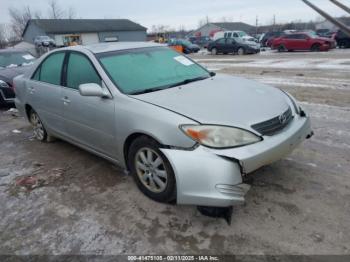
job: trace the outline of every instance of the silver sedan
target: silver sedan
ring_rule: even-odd
[[[290,95],[278,89],[245,79],[210,72],[190,59],[165,46],[151,43],[117,43],[72,47],[56,50],[45,55],[29,71],[15,79],[16,106],[33,125],[36,138],[42,141],[49,141],[56,137],[67,141],[126,168],[133,176],[137,185],[144,194],[157,201],[196,205],[225,207],[242,203],[249,186],[243,183],[243,176],[288,154],[301,142],[312,135],[309,118]]]

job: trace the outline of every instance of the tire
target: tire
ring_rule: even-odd
[[[30,110],[29,116],[29,120],[33,127],[33,130],[35,138],[40,141],[46,141],[48,137],[46,130],[39,116],[34,110]]]
[[[168,160],[165,156],[159,149],[159,144],[148,137],[142,136],[133,141],[129,149],[128,156],[128,167],[139,189],[148,197],[158,202],[168,203],[176,201],[176,182],[174,172]]]
[[[217,54],[217,49],[216,48],[212,48],[211,53],[213,55],[217,55],[218,53]]]
[[[192,52],[188,49],[184,49],[183,52],[185,54],[190,54]]]
[[[239,49],[238,47],[237,54],[240,55],[244,55],[245,53],[245,49],[241,47]]]
[[[319,44],[314,44],[313,46],[312,44],[311,51],[315,52],[319,52],[321,48],[321,45]]]
[[[277,49],[279,53],[280,52],[283,52],[288,51],[284,45],[279,45]]]

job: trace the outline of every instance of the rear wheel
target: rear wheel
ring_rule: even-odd
[[[169,162],[163,153],[159,149],[159,144],[150,138],[144,136],[138,138],[131,144],[128,155],[128,165],[132,175],[139,189],[147,196],[156,201],[169,203],[176,199],[176,182],[173,170]]]
[[[217,49],[216,48],[212,48],[211,53],[213,55],[217,55]]]
[[[311,51],[316,52],[320,51],[321,47],[321,45],[319,44],[314,44],[313,46],[312,44]]]
[[[43,125],[41,120],[38,115],[34,110],[31,110],[29,114],[29,118],[31,125],[32,123],[34,135],[37,140],[41,141],[45,141],[47,138],[47,133]]]

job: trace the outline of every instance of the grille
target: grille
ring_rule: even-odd
[[[290,106],[287,111],[286,111],[282,114],[281,115],[266,121],[252,125],[251,127],[262,135],[271,136],[282,130],[287,126],[289,125],[293,118],[292,112]]]

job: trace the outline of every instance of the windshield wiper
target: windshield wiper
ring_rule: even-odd
[[[186,79],[180,82],[167,86],[167,88],[170,88],[179,86],[187,84],[193,82],[203,80],[209,78],[208,76],[203,76],[205,77],[201,76],[203,77],[198,77],[190,79]]]
[[[158,88],[152,88],[139,91],[133,92],[134,93],[129,93],[129,95],[137,95],[142,94],[149,93],[162,90],[165,88],[161,88],[157,87]]]
[[[134,92],[129,94],[130,95],[137,95],[142,94],[149,93],[157,91],[164,90],[170,88],[187,84],[193,82],[203,80],[209,78],[208,76],[201,76],[203,77],[198,77],[190,79],[186,79],[180,82],[173,84],[161,87],[152,88],[139,91]]]

